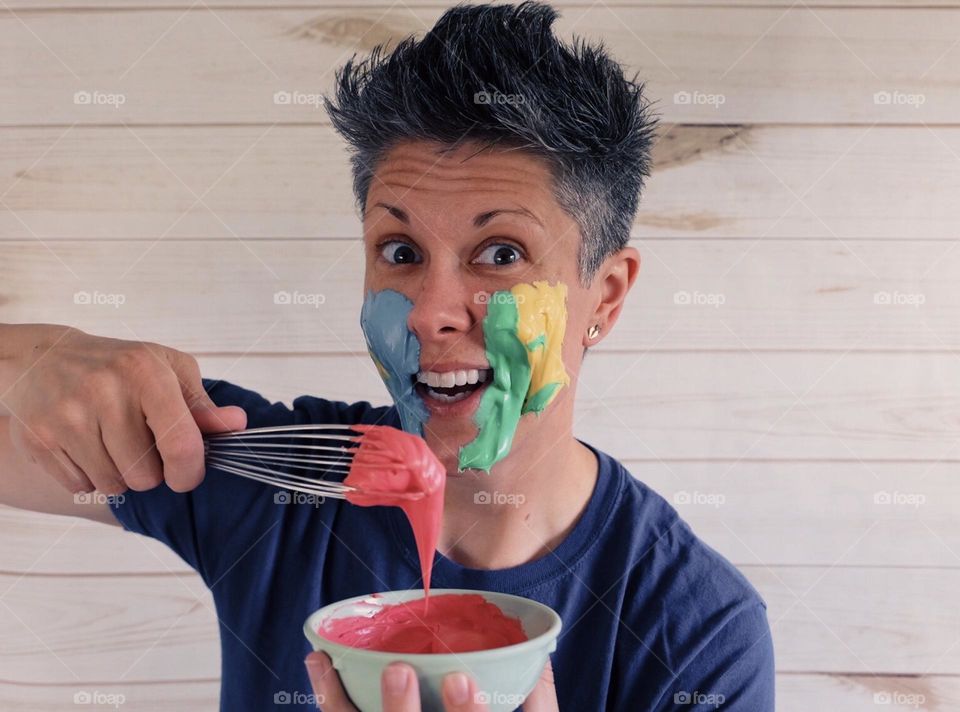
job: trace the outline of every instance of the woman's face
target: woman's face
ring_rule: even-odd
[[[405,324],[420,343],[420,368],[453,363],[488,365],[482,322],[488,309],[487,295],[522,284],[542,281],[565,284],[567,321],[561,354],[571,385],[561,389],[541,414],[525,414],[519,421],[510,455],[522,450],[531,454],[548,449],[569,433],[575,388],[587,331],[601,297],[596,289],[579,286],[577,259],[581,237],[576,222],[560,208],[553,197],[549,171],[544,162],[523,152],[498,149],[479,151],[478,144],[467,144],[448,154],[438,154],[439,143],[410,142],[398,145],[379,166],[369,189],[363,223],[366,261],[364,293],[394,290],[413,302]],[[458,448],[477,437],[476,407],[469,412],[442,415],[432,409],[424,427],[424,437],[450,473],[457,471]]]

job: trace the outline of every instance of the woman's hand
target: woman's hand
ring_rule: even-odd
[[[305,661],[315,696],[323,712],[357,712],[344,690],[328,656],[321,652],[311,652]],[[381,681],[382,695],[384,702],[383,712],[421,712],[417,678],[412,667],[402,663],[392,663],[385,668]],[[477,701],[477,688],[474,681],[462,673],[451,673],[444,678],[442,689],[445,712],[487,712],[487,705]],[[524,712],[559,712],[551,664],[549,658],[539,681],[523,705]]]

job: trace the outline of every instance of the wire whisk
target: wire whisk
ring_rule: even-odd
[[[312,424],[264,427],[204,436],[205,459],[209,466],[241,477],[299,492],[346,500],[347,494],[360,490],[340,482],[324,480],[325,475],[346,476],[353,464],[353,459],[364,437],[363,433],[343,424]]]

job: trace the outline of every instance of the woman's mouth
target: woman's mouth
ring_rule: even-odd
[[[493,370],[488,368],[440,372],[430,371],[422,371],[414,376],[416,390],[432,413],[443,415],[459,415],[471,411],[476,405],[479,395],[492,381]]]

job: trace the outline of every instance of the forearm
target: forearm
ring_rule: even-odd
[[[14,386],[43,354],[74,328],[67,326],[48,324],[0,324],[0,417],[13,415],[7,397]]]

